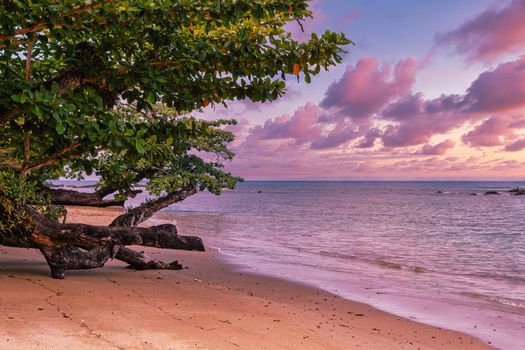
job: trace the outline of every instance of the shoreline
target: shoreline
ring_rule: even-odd
[[[254,273],[236,272],[234,266],[224,261],[216,250],[203,253],[159,250],[140,247],[156,258],[172,261],[176,259],[189,268],[179,271],[134,271],[124,269],[125,264],[117,261],[109,262],[105,268],[86,271],[68,271],[64,281],[50,279],[47,265],[38,251],[0,247],[0,282],[3,290],[0,296],[0,349],[46,349],[57,348],[100,349],[298,349],[379,349],[491,349],[489,345],[469,335],[423,324],[375,309],[371,306],[349,300],[311,286]],[[119,213],[120,209],[89,209],[69,208],[68,222],[106,223]]]

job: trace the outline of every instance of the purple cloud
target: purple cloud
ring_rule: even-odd
[[[355,66],[349,65],[341,79],[330,85],[320,106],[328,110],[333,111],[336,116],[343,117],[348,117],[357,122],[366,120],[372,115],[379,112],[388,102],[395,98],[403,95],[409,92],[415,80],[416,62],[414,58],[409,58],[399,61],[393,69],[389,66],[385,65],[381,66],[378,60],[374,58],[364,58],[359,60]]]
[[[436,36],[436,45],[445,45],[454,47],[457,52],[465,55],[469,61],[473,61],[480,60],[485,62],[489,62],[503,55],[511,53],[515,53],[525,48],[525,0],[514,0],[506,6],[500,9],[493,7],[487,9],[473,18],[452,31]]]
[[[455,146],[455,142],[449,139],[435,145],[431,145],[427,144],[422,147],[416,154],[423,155],[442,155],[446,154],[448,150],[453,148]]]

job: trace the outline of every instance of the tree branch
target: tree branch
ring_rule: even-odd
[[[68,90],[74,90],[84,85],[92,86],[102,92],[107,92],[107,81],[104,77],[109,75],[122,76],[133,70],[151,67],[161,69],[176,66],[181,66],[183,63],[179,61],[168,60],[164,61],[151,62],[144,64],[138,64],[132,67],[121,67],[117,69],[109,69],[103,72],[101,76],[97,77],[83,76],[77,73],[67,71],[47,81],[35,86],[35,90],[43,86],[50,87],[53,83],[57,83],[59,87],[55,94],[62,95]],[[16,106],[11,109],[6,111],[0,111],[0,125],[4,124],[19,113],[20,109]],[[114,95],[117,96],[121,92],[115,91]]]
[[[26,177],[28,173],[30,158],[30,139],[29,132],[25,132],[24,134],[23,143],[23,155],[22,176]]]
[[[37,32],[43,29],[48,28],[50,22],[42,21],[36,23],[29,27],[21,28],[10,34],[4,34],[0,35],[0,41],[9,39],[18,36]],[[63,18],[68,17],[72,17],[81,13],[86,12],[93,9],[99,8],[104,4],[112,2],[112,0],[105,0],[98,2],[89,4],[75,8],[69,13],[64,13],[59,17]],[[59,22],[55,23],[52,23],[52,26],[61,26],[67,24],[64,22]]]
[[[31,65],[32,53],[34,41],[29,41],[28,44],[26,59],[26,80],[29,81],[31,80]]]
[[[25,175],[32,171],[38,170],[44,167],[55,164],[59,163],[61,161],[61,157],[65,154],[81,146],[81,144],[79,143],[75,143],[63,149],[51,157],[44,161],[34,165],[29,166],[26,168],[24,168],[24,171]],[[25,138],[24,140],[24,145],[25,143]]]
[[[188,185],[182,189],[168,194],[155,200],[147,202],[137,207],[130,210],[126,213],[116,218],[110,225],[110,227],[134,227],[147,220],[156,212],[182,200],[198,192],[196,185]]]
[[[115,257],[117,259],[125,262],[129,264],[129,268],[140,270],[160,269],[164,269],[177,270],[182,269],[182,265],[181,265],[176,261],[170,263],[166,263],[155,259],[150,257],[143,252],[138,252],[126,247],[120,247]]]
[[[109,187],[102,188],[94,192],[90,193],[80,192],[72,190],[62,189],[54,189],[45,187],[38,193],[48,197],[54,205],[64,205],[87,206],[97,207],[120,206],[124,206],[125,200],[104,200],[103,198],[110,194],[115,192],[116,190]],[[126,195],[133,198],[138,194],[142,192],[141,190],[131,190],[126,193]]]

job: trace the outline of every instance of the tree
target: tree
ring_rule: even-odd
[[[155,260],[125,247],[134,244],[174,249],[205,250],[199,237],[179,236],[173,224],[146,228],[136,227],[156,212],[197,192],[206,190],[219,195],[224,188],[233,188],[240,179],[223,170],[224,162],[234,157],[228,146],[234,136],[223,127],[236,122],[232,120],[204,121],[190,116],[192,111],[247,98],[262,102],[276,100],[286,92],[286,76],[303,77],[306,82],[322,70],[341,62],[342,46],[351,43],[343,35],[328,31],[320,36],[313,34],[308,42],[296,42],[285,29],[286,24],[295,21],[300,22],[311,15],[306,1],[260,0],[191,1],[187,0],[23,0],[3,1],[0,10],[0,164],[0,238],[3,245],[39,249],[45,256],[54,278],[63,278],[66,270],[101,267],[108,259],[116,257],[139,269],[160,268],[180,269],[178,262],[169,264]],[[111,205],[120,204],[137,193],[135,185],[147,179],[147,190],[156,197],[128,211],[107,227],[60,223],[58,219],[66,214],[57,204]],[[61,177],[81,178],[87,174],[96,174],[100,178],[95,192],[89,194],[49,188],[48,183]],[[109,194],[115,194],[115,200],[103,200]]]

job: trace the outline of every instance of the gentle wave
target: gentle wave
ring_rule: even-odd
[[[479,299],[490,301],[503,305],[515,308],[522,309],[525,311],[525,300],[505,297],[488,295],[480,293],[470,292],[464,292],[465,295]]]
[[[382,259],[375,259],[346,254],[341,253],[337,252],[331,252],[322,250],[320,251],[299,247],[287,247],[300,252],[301,252],[319,255],[329,257],[347,260],[356,260],[362,262],[368,263],[373,265],[395,270],[406,270],[418,273],[429,272],[430,270],[419,266],[407,265],[402,264],[397,262],[393,262]]]
[[[497,281],[504,281],[516,283],[525,283],[525,277],[521,277],[516,275],[512,275],[497,273],[461,273],[443,270],[432,269],[416,265],[410,265],[378,258],[370,258],[362,256],[353,255],[336,252],[291,246],[287,246],[287,248],[300,252],[305,253],[329,257],[346,260],[352,260],[362,262],[381,267],[396,270],[411,271],[417,273],[433,273],[448,276],[452,276],[483,279]]]

